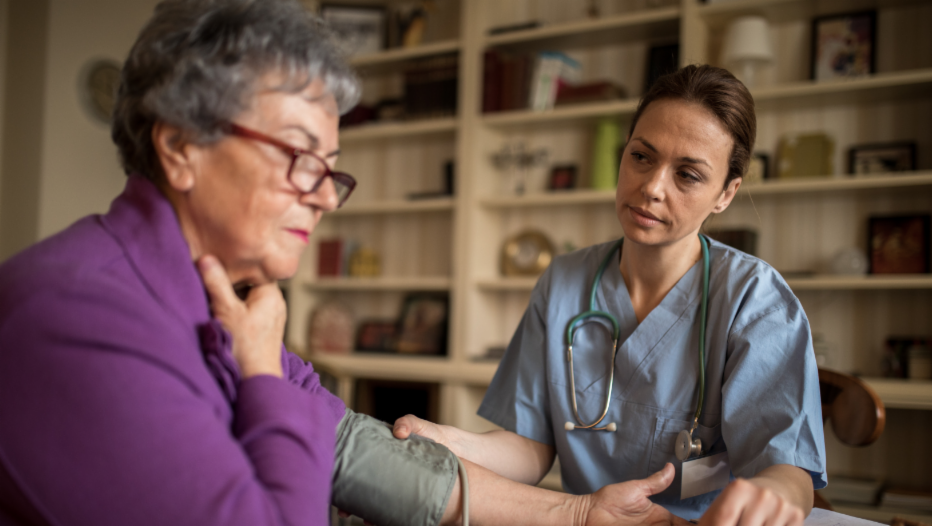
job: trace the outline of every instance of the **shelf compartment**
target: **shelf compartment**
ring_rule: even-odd
[[[896,379],[888,378],[862,378],[880,397],[887,408],[932,410],[932,381]]]
[[[318,278],[305,284],[308,289],[315,290],[350,291],[449,291],[451,287],[451,279],[444,277],[418,277],[412,278],[398,277],[362,278],[341,277],[337,278]]]
[[[392,122],[364,124],[343,129],[340,132],[340,140],[344,143],[361,141],[430,134],[455,131],[457,127],[457,119],[453,117],[419,120],[404,122]]]
[[[881,276],[877,275],[865,276],[847,276],[819,275],[811,277],[786,279],[788,285],[794,290],[881,290],[904,289],[932,289],[932,275],[923,275]],[[494,278],[476,281],[480,290],[489,291],[531,291],[538,278]]]
[[[484,386],[489,384],[498,367],[498,361],[467,362],[455,362],[445,357],[432,357],[397,355],[371,354],[367,353],[340,355],[316,353],[310,355],[309,361],[317,368],[323,369],[339,377],[365,378],[410,381],[445,382],[457,382]]]
[[[802,99],[824,100],[830,103],[848,102],[853,98],[867,99],[871,97],[883,99],[913,95],[927,95],[932,88],[932,67],[912,70],[882,73],[860,78],[845,78],[816,82],[811,80],[759,88],[750,90],[756,102],[763,110],[769,105],[789,98],[795,106]]]
[[[334,217],[361,216],[387,214],[397,214],[450,211],[454,210],[454,201],[453,197],[418,200],[397,200],[354,204],[351,200],[347,206],[325,216]]]
[[[599,45],[608,42],[642,40],[677,35],[681,12],[680,7],[666,7],[592,19],[588,19],[548,25],[533,29],[512,32],[504,34],[486,36],[485,46],[506,47],[527,47],[544,45],[564,49],[585,46]]]
[[[523,110],[487,113],[482,115],[482,122],[488,126],[498,128],[516,127],[529,125],[570,121],[584,122],[597,120],[602,117],[632,114],[636,111],[638,100],[633,98],[615,101],[570,105],[557,107],[552,109],[539,111],[529,110]]]
[[[458,52],[461,47],[460,41],[457,39],[430,43],[408,48],[395,48],[351,58],[349,63],[357,69],[374,70],[385,68],[389,68],[405,61],[437,55]]]

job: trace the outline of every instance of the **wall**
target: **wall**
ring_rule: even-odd
[[[41,166],[43,98],[46,70],[48,4],[47,0],[8,0],[5,4],[7,29],[4,33],[5,59],[3,114],[2,158],[0,162],[0,185],[2,189],[0,196],[0,260],[35,242],[38,231],[37,215]]]
[[[8,0],[0,0],[0,167],[2,167],[3,161],[3,134],[4,128],[2,125],[4,118],[4,110],[6,75],[7,39],[5,36],[9,34],[8,21],[8,12],[9,4]],[[2,181],[0,181],[0,210],[2,210]],[[2,213],[0,213],[0,229],[2,229]]]
[[[42,145],[40,191],[37,234],[40,239],[57,232],[85,214],[107,211],[110,201],[123,189],[125,177],[118,163],[116,149],[110,139],[108,126],[94,121],[83,109],[77,86],[83,68],[94,58],[110,58],[122,62],[143,25],[151,15],[156,0],[50,0],[49,29]]]

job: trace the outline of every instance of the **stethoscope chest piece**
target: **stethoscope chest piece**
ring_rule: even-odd
[[[690,430],[682,430],[677,437],[675,447],[675,456],[681,461],[685,461],[692,457],[701,455],[702,451],[702,446],[701,439],[697,438],[693,439]]]

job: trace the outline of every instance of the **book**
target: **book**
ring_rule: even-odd
[[[579,82],[581,66],[577,61],[561,52],[540,52],[535,59],[534,69],[529,88],[528,101],[528,108],[535,110],[546,110],[554,107],[557,97],[558,90],[561,84],[572,86]]]
[[[622,87],[616,85],[610,81],[598,81],[581,84],[572,85],[566,83],[561,80],[558,86],[555,103],[555,106],[622,99],[626,97],[626,90]]]
[[[338,238],[319,240],[318,247],[318,276],[335,277],[341,275],[343,263],[344,241]]]

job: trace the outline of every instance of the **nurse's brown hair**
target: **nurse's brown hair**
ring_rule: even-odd
[[[633,134],[636,124],[646,108],[653,102],[665,99],[673,99],[698,104],[712,112],[729,132],[732,136],[734,144],[729,161],[729,167],[725,182],[725,188],[733,180],[744,175],[748,168],[756,137],[756,117],[753,98],[746,87],[727,70],[709,65],[690,65],[658,78],[641,99],[632,120],[629,135]]]

